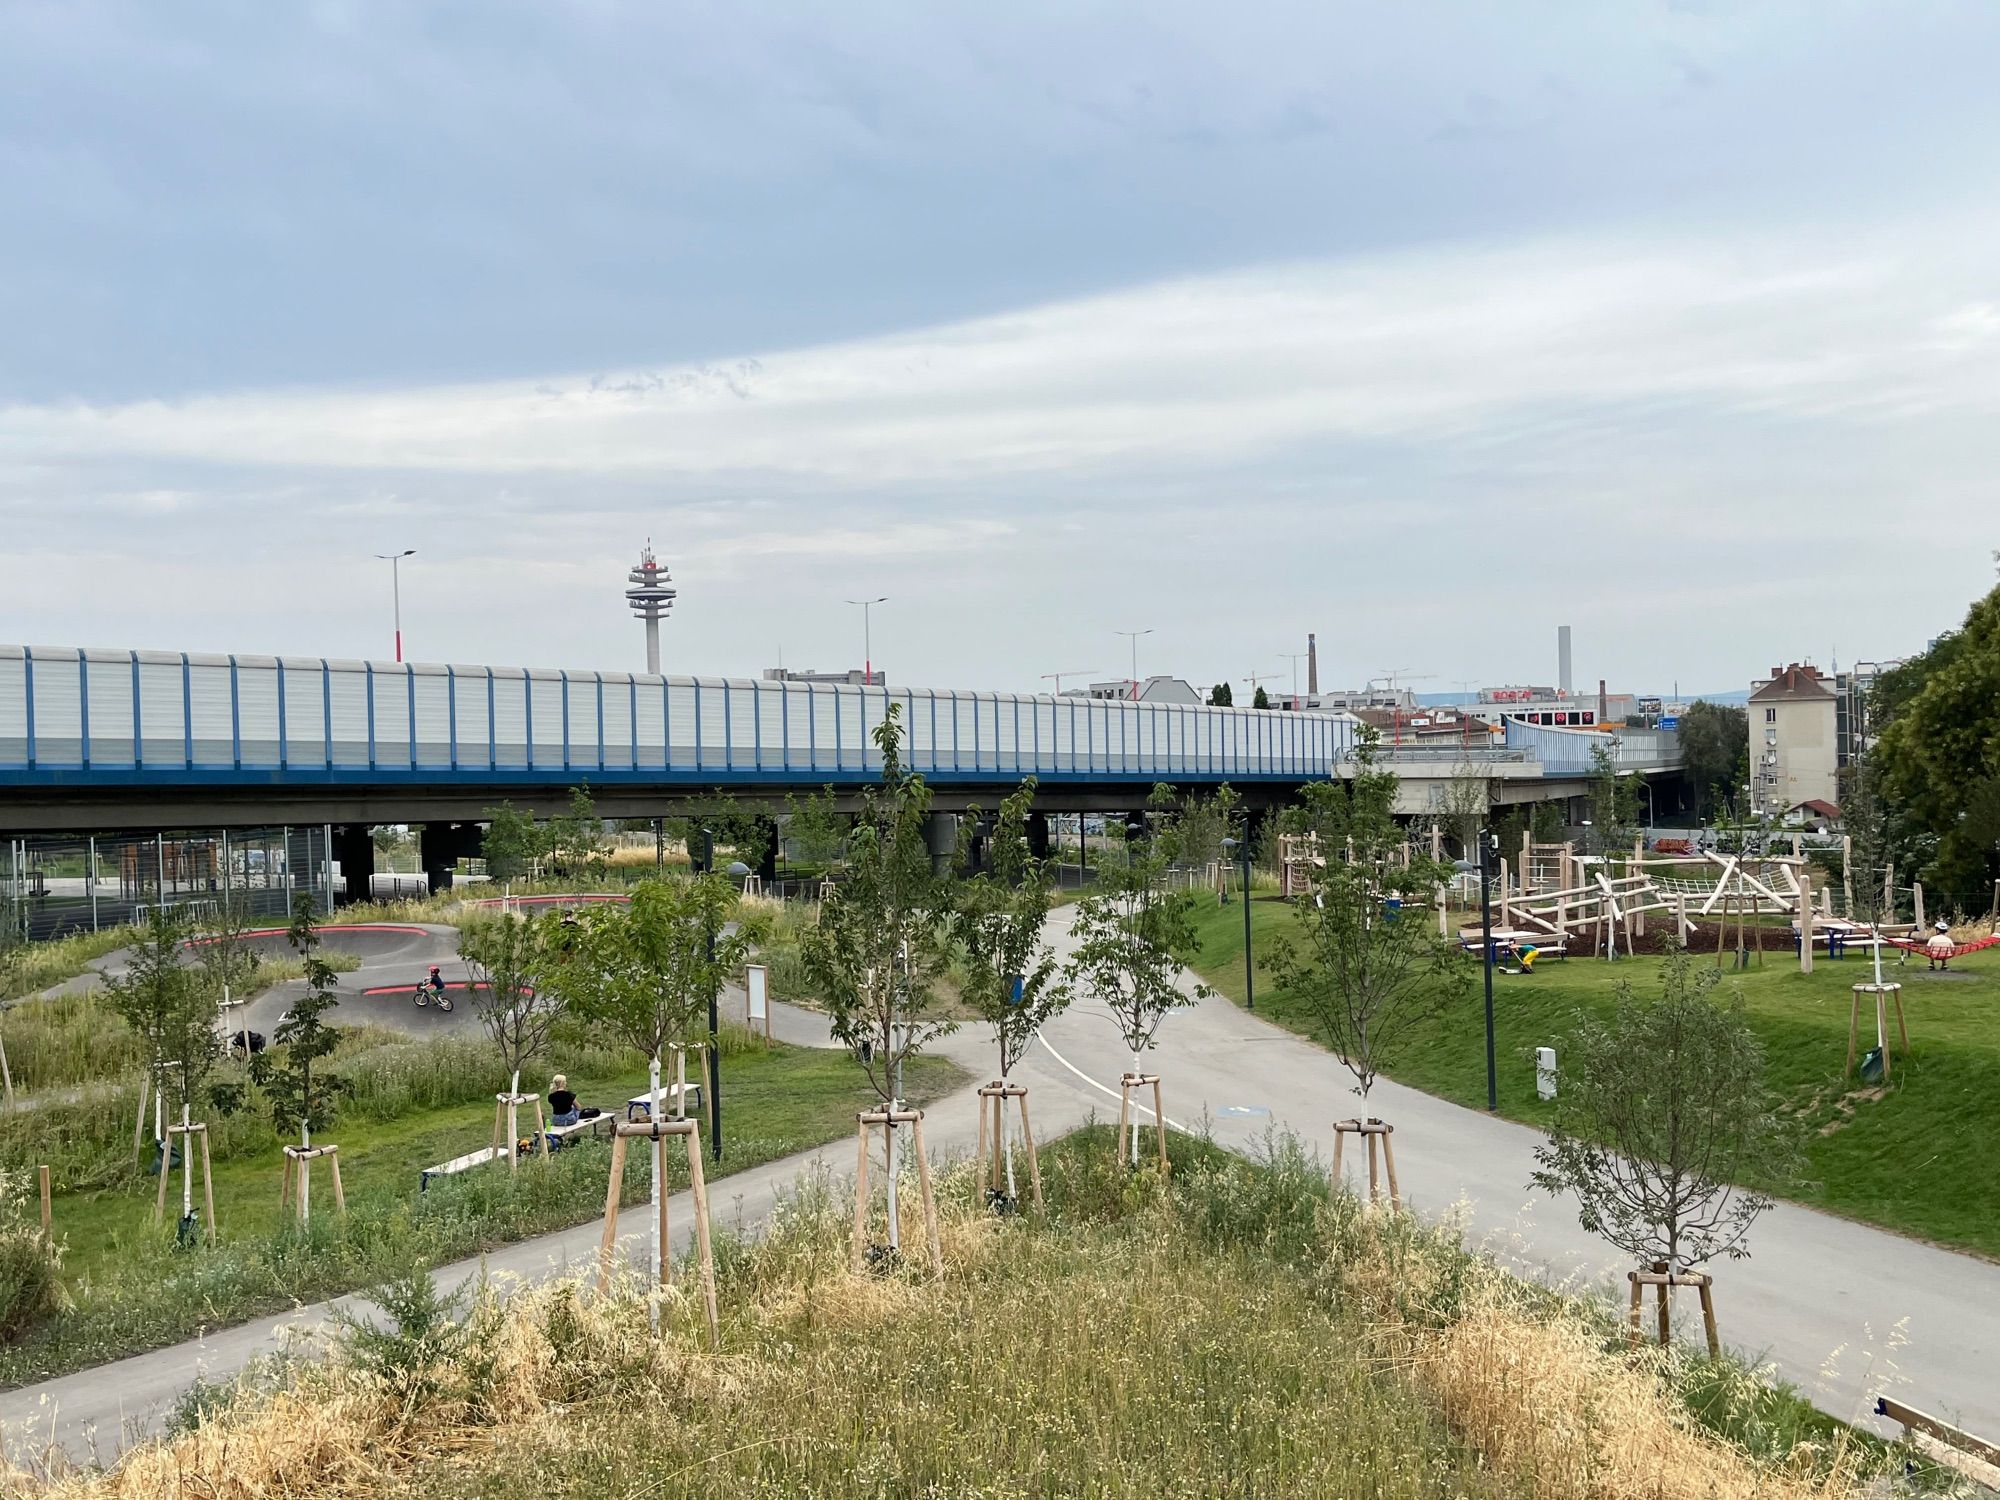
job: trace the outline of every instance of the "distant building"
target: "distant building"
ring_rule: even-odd
[[[1421,707],[1413,709],[1360,708],[1349,711],[1354,719],[1376,730],[1384,744],[1462,744],[1477,748],[1491,745],[1502,731],[1478,716],[1455,707]]]
[[[1067,689],[1063,696],[1081,696],[1102,700],[1119,700],[1158,703],[1202,704],[1206,699],[1191,685],[1178,677],[1154,674],[1136,684],[1130,678],[1091,683],[1087,689]]]
[[[1357,690],[1331,690],[1324,692],[1309,691],[1303,695],[1303,708],[1312,711],[1353,711],[1363,709],[1413,709],[1417,707],[1416,695],[1412,690],[1370,687]],[[1272,694],[1272,702],[1289,706],[1290,694]]]
[[[1839,796],[1839,696],[1817,667],[1798,663],[1774,668],[1768,677],[1754,682],[1747,706],[1752,805],[1755,811],[1767,817],[1784,818],[1811,802],[1837,807]]]
[[[1868,702],[1879,676],[1904,664],[1903,659],[1890,659],[1885,661],[1856,663],[1846,673],[1837,673],[1833,681],[1836,694],[1836,736],[1838,765],[1842,770],[1859,758],[1873,742],[1877,724],[1871,720]]]
[[[763,670],[762,680],[879,687],[885,684],[884,672],[879,669],[869,672],[859,669],[832,672],[777,667]]]

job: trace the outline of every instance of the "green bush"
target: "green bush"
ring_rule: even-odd
[[[30,1193],[25,1175],[0,1170],[0,1341],[12,1341],[52,1315],[64,1304],[60,1276],[61,1251],[42,1234],[37,1211],[30,1207]]]

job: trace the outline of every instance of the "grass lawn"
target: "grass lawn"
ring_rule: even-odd
[[[312,1231],[303,1234],[279,1208],[279,1141],[273,1135],[269,1153],[215,1162],[216,1217],[223,1237],[219,1248],[173,1249],[181,1179],[170,1182],[168,1225],[151,1223],[156,1179],[148,1177],[93,1192],[59,1195],[54,1205],[54,1229],[67,1248],[62,1276],[75,1305],[13,1346],[0,1350],[0,1385],[21,1383],[366,1285],[399,1265],[438,1262],[594,1218],[602,1209],[608,1145],[579,1144],[546,1163],[524,1162],[516,1182],[499,1161],[419,1192],[420,1170],[490,1143],[494,1106],[488,1102],[410,1112],[392,1120],[339,1123],[319,1137],[339,1144],[349,1215],[334,1215],[329,1180],[322,1167],[314,1173]],[[875,1102],[862,1073],[844,1053],[779,1045],[723,1058],[724,1160],[705,1164],[711,1180],[852,1134],[856,1111]],[[570,1075],[580,1099],[622,1117],[624,1100],[645,1090],[644,1071],[607,1076]],[[911,1063],[905,1082],[918,1104],[940,1096],[962,1081],[962,1072],[947,1060],[926,1058]],[[644,1196],[650,1175],[645,1153],[635,1153],[626,1173],[633,1198]]]
[[[1953,963],[1961,978],[1927,978],[1920,959],[1899,968],[1885,961],[1885,978],[1900,981],[1913,1050],[1908,1060],[1895,1056],[1892,1085],[1883,1090],[1842,1081],[1852,985],[1871,979],[1870,962],[1859,954],[1835,963],[1819,956],[1812,975],[1801,975],[1788,943],[1747,972],[1724,968],[1724,985],[1740,985],[1751,1023],[1764,1041],[1770,1084],[1810,1120],[1807,1181],[1782,1189],[1788,1198],[1935,1242],[2000,1260],[2000,1155],[1990,1144],[2000,1125],[2000,950],[1990,950]],[[1501,1112],[1532,1124],[1546,1122],[1553,1108],[1536,1098],[1532,1052],[1536,1046],[1557,1046],[1579,1011],[1608,1011],[1614,985],[1629,978],[1645,994],[1656,982],[1657,959],[1575,959],[1539,964],[1531,976],[1494,975]],[[1484,1107],[1486,1092],[1482,1001],[1477,983],[1466,1005],[1390,1060],[1386,1076],[1469,1107]],[[1199,973],[1239,1005],[1244,999],[1242,908],[1233,902],[1227,908],[1201,908]],[[1256,984],[1256,1011],[1280,1025],[1312,1036],[1310,1019],[1260,972]],[[1290,908],[1272,897],[1252,902],[1253,941],[1260,945],[1292,927]],[[1860,1047],[1874,1045],[1873,1015],[1863,1015]]]

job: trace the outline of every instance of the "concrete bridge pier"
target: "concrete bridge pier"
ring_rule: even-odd
[[[932,860],[934,871],[941,874],[950,870],[955,853],[958,830],[958,814],[944,812],[933,812],[929,816],[926,832],[926,840]]]
[[[335,905],[345,905],[370,899],[375,857],[371,826],[364,824],[340,824],[333,827],[330,857],[338,867],[344,888],[335,896]]]
[[[1028,816],[1025,830],[1029,853],[1035,860],[1046,860],[1050,857],[1051,838],[1048,814],[1036,812]]]
[[[430,823],[422,826],[419,835],[420,860],[427,879],[428,889],[433,893],[452,888],[455,864],[460,858],[477,857],[483,849],[484,826],[474,823]]]

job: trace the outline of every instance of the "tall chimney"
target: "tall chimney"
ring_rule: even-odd
[[[1308,633],[1308,658],[1307,692],[1316,698],[1319,690],[1317,673],[1316,634]]]
[[[1608,718],[1608,696],[1606,688],[1606,680],[1600,679],[1598,684],[1597,705],[1597,721],[1600,725],[1606,722]]]
[[[1571,694],[1572,686],[1571,627],[1567,625],[1558,626],[1558,682],[1560,695],[1567,697]]]

